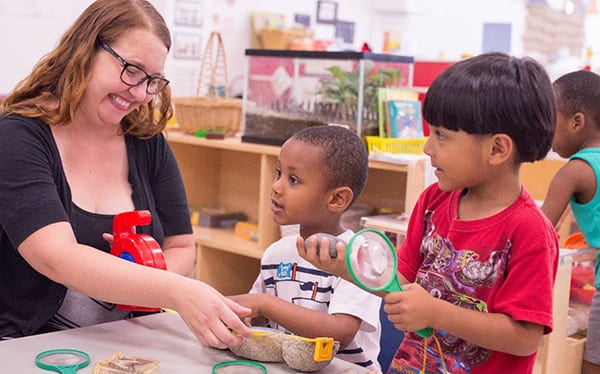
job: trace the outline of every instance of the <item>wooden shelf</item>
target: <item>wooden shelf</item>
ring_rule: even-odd
[[[235,236],[233,230],[210,228],[195,226],[194,229],[194,236],[198,244],[207,246],[227,252],[251,258],[260,259],[264,251],[264,249],[258,246],[258,242],[248,240]]]
[[[279,154],[279,147],[277,146],[266,145],[242,142],[239,138],[231,137],[219,140],[212,140],[193,136],[178,130],[172,129],[168,129],[166,136],[168,141],[178,143],[187,144],[205,147],[244,152],[257,153],[276,156]]]
[[[277,157],[281,147],[241,142],[240,138],[228,138],[221,140],[208,140],[170,129],[167,133],[167,139],[177,159],[185,185],[189,204],[194,207],[217,207],[232,211],[242,211],[248,216],[248,220],[258,224],[258,241],[251,241],[235,237],[232,230],[193,227],[198,253],[195,274],[196,278],[210,284],[225,295],[247,292],[258,274],[262,254],[269,245],[280,238],[280,228],[272,219],[270,208],[271,185],[276,176]],[[378,209],[385,208],[400,212],[410,212],[424,185],[424,162],[417,161],[406,164],[389,163],[370,160],[366,187],[357,201]]]

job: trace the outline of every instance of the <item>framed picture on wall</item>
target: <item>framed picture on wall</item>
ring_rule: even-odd
[[[317,1],[317,15],[316,19],[317,23],[330,24],[335,24],[337,20],[337,9],[338,5],[337,2],[322,0]]]
[[[345,44],[346,43],[352,44],[354,41],[355,23],[346,21],[337,21],[335,25],[335,38],[341,38]]]
[[[201,34],[195,33],[176,33],[174,36],[173,51],[174,49],[174,58],[179,59],[191,59],[200,60],[202,51],[202,38]]]
[[[176,0],[175,7],[175,11],[174,20],[176,25],[184,26],[199,27],[203,27],[204,11],[204,4],[203,0]]]
[[[302,25],[306,27],[310,27],[310,15],[304,14],[295,14],[294,17],[294,22],[298,24]]]

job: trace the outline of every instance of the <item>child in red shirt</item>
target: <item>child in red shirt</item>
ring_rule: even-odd
[[[531,58],[518,58],[499,53],[491,53],[477,56],[451,65],[434,80],[425,97],[423,113],[432,131],[423,151],[430,157],[438,181],[423,191],[412,212],[406,238],[398,251],[398,277],[405,291],[384,294],[385,311],[396,328],[407,332],[392,361],[388,374],[419,373],[532,373],[542,335],[552,331],[552,298],[558,258],[558,240],[552,225],[519,181],[520,163],[543,159],[550,149],[555,128],[556,110],[551,82],[543,67]],[[339,256],[333,260],[325,252],[317,256],[314,243],[305,251],[303,237],[297,243],[299,254],[318,267],[350,279],[344,263],[345,247],[338,245]],[[414,333],[427,327],[433,328],[434,336],[425,339]]]

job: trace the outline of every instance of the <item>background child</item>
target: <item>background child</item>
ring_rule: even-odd
[[[421,369],[428,373],[532,373],[535,355],[543,334],[552,331],[552,293],[558,258],[558,241],[553,227],[520,183],[519,172],[521,163],[543,159],[550,148],[555,127],[555,105],[551,83],[543,67],[532,59],[492,53],[477,56],[451,65],[434,80],[426,95],[423,111],[426,121],[431,124],[431,133],[424,150],[430,157],[438,182],[431,185],[421,194],[411,215],[406,238],[399,250],[398,275],[405,291],[386,294],[384,310],[397,329],[408,331],[394,357],[388,373],[418,373]],[[338,245],[338,259],[332,259],[323,253],[317,255],[312,244],[305,253],[301,239],[297,245],[298,253],[319,268],[347,277],[347,270],[341,261],[343,248]],[[413,332],[428,327],[434,328],[434,339],[423,339]]]
[[[557,125],[552,147],[555,152],[569,161],[557,172],[551,182],[542,209],[555,226],[569,203],[574,217],[586,241],[591,247],[600,248],[600,197],[597,193],[600,177],[600,75],[587,71],[577,71],[563,75],[554,82],[554,86],[557,105]],[[600,276],[596,259],[595,285],[596,289],[591,306],[582,373],[600,373],[600,291]]]
[[[360,289],[353,284],[337,276],[319,270],[297,255],[295,236],[287,236],[272,244],[265,252],[261,261],[261,272],[248,295],[231,296],[234,300],[252,309],[252,317],[263,317],[267,326],[306,337],[331,337],[339,341],[341,347],[337,357],[371,369],[378,370],[377,356],[379,351],[379,311],[381,299]],[[301,237],[307,237],[316,233],[326,233],[348,242],[354,233],[344,228],[341,222],[342,215],[356,200],[365,185],[368,169],[368,157],[365,144],[353,131],[337,126],[318,126],[304,129],[293,135],[281,148],[277,165],[277,176],[272,186],[271,208],[274,220],[280,225],[299,224]]]

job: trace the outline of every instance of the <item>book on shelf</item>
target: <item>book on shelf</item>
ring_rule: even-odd
[[[417,100],[390,100],[387,102],[388,106],[391,132],[389,137],[393,138],[410,139],[421,138],[424,136],[421,116],[421,103]]]
[[[377,89],[378,118],[379,136],[382,137],[391,137],[391,132],[388,107],[387,103],[391,100],[418,100],[418,93],[404,88],[388,88],[382,87]]]

